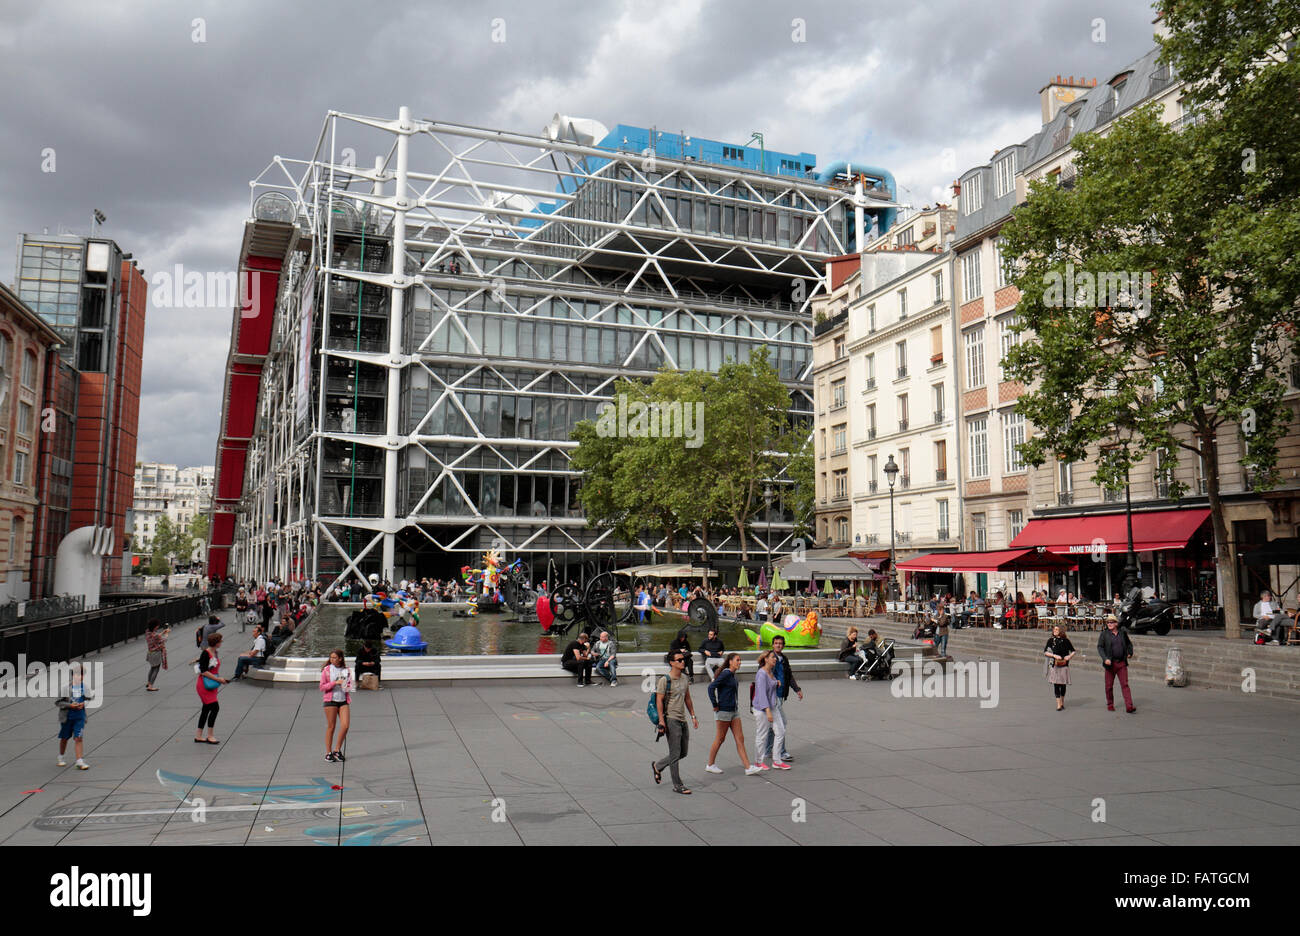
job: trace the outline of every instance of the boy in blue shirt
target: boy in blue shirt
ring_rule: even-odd
[[[86,721],[86,693],[81,663],[72,663],[71,680],[67,696],[58,702],[60,719],[58,767],[66,766],[65,754],[69,738],[75,738],[76,767],[82,771],[90,768],[83,758],[84,752],[83,732]]]

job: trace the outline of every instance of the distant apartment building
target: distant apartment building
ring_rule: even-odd
[[[959,180],[955,247],[963,445],[965,452],[963,492],[966,549],[1032,548],[1084,557],[1077,572],[1023,578],[1020,587],[1066,587],[1089,598],[1112,598],[1121,583],[1127,542],[1114,517],[1124,512],[1125,488],[1102,489],[1090,480],[1096,470],[1095,457],[1076,463],[1052,460],[1035,469],[1025,465],[1015,448],[1034,431],[1014,409],[1024,386],[1008,378],[1000,362],[1018,338],[1011,330],[1020,293],[1009,282],[1000,252],[999,233],[1015,205],[1026,200],[1029,182],[1045,178],[1067,188],[1075,183],[1072,140],[1083,132],[1107,133],[1114,121],[1153,101],[1160,107],[1163,120],[1179,128],[1199,119],[1184,98],[1181,83],[1154,49],[1104,82],[1058,77],[1040,90],[1044,126],[1029,139],[998,151],[988,164],[970,169]],[[1183,449],[1157,454],[1129,473],[1136,544],[1143,582],[1166,596],[1213,607],[1219,603],[1203,460]],[[1234,552],[1246,551],[1272,537],[1294,536],[1300,519],[1300,438],[1293,431],[1282,441],[1279,464],[1284,483],[1276,491],[1257,493],[1239,463],[1242,439],[1221,436],[1217,441]],[[1263,583],[1242,564],[1238,571],[1242,607]],[[1291,367],[1291,406],[1300,408],[1300,374]],[[1178,500],[1170,498],[1172,480],[1185,482],[1191,492]],[[1105,540],[1107,549],[1099,555],[1093,541]]]
[[[68,436],[50,440],[48,469],[57,487],[67,486],[67,504],[42,505],[37,542],[38,594],[53,594],[53,576],[47,573],[59,544],[68,533],[87,526],[111,529],[111,553],[103,558],[102,583],[118,583],[129,563],[127,516],[131,506],[138,425],[141,370],[148,283],[139,267],[110,239],[96,236],[23,234],[18,237],[16,291],[60,337],[62,364],[52,371],[59,378],[48,396],[58,418],[64,418]]]
[[[0,602],[28,600],[32,595],[33,532],[43,495],[39,466],[47,370],[58,362],[56,351],[62,341],[60,336],[8,287],[0,283],[0,564]]]
[[[210,512],[215,471],[214,466],[192,467],[179,467],[173,464],[139,463],[135,467],[132,535],[135,553],[145,555],[151,552],[151,545],[159,519],[165,516],[174,527],[185,528],[197,517]]]
[[[844,547],[864,559],[885,556],[891,544],[890,490],[885,467],[891,456],[900,469],[895,479],[892,532],[898,558],[958,546],[960,511],[956,467],[955,368],[953,358],[951,261],[941,247],[943,237],[952,235],[952,210],[934,207],[899,222],[890,234],[873,242],[863,254],[834,258],[828,262],[828,298],[814,302],[815,315],[821,313],[814,340],[814,384],[816,413],[817,543]],[[901,247],[894,239],[904,231]]]

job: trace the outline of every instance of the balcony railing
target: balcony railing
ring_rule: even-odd
[[[908,428],[909,422],[907,418],[903,418],[898,420],[898,431],[901,432],[906,431]]]
[[[1058,504],[1064,506],[1073,504],[1073,492],[1060,492],[1058,495]]]
[[[1104,502],[1111,503],[1120,501],[1124,499],[1124,493],[1123,489],[1111,488],[1103,488],[1103,498]]]
[[[868,483],[868,487],[869,493],[873,494],[878,492],[879,486],[879,481],[873,480]]]
[[[1175,77],[1167,67],[1153,74],[1150,80],[1148,91],[1148,97],[1158,94],[1170,86],[1176,81]]]
[[[1297,389],[1300,389],[1300,361],[1291,362],[1290,369],[1290,382],[1292,386]]]
[[[906,365],[897,367],[897,376],[899,379],[907,377],[908,373],[908,369]]]
[[[876,381],[874,377],[867,377],[865,383],[865,389],[870,390],[874,389],[876,385]]]
[[[873,533],[869,533],[864,536],[864,542],[868,544],[879,544],[879,534]]]
[[[1203,495],[1208,493],[1208,481],[1204,478],[1200,478],[1198,481],[1198,492]]]
[[[895,540],[899,543],[906,543],[910,542],[911,538],[910,532],[897,531],[895,534]]]
[[[1157,479],[1155,485],[1156,497],[1167,500],[1170,496],[1171,486],[1171,481],[1167,479]]]
[[[910,488],[910,476],[902,473],[899,477],[899,485],[901,489],[906,489]]]
[[[870,440],[875,439],[877,434],[877,429],[873,426],[867,430],[867,439]]]
[[[936,482],[946,482],[947,476],[946,468],[942,468],[940,469],[936,469],[935,476]]]
[[[327,393],[336,395],[341,394],[350,394],[356,392],[372,394],[385,394],[387,385],[386,381],[371,379],[361,379],[335,378],[329,380],[327,384]]]
[[[1197,125],[1204,122],[1204,114],[1198,110],[1192,110],[1173,121],[1170,126],[1176,131],[1180,131],[1188,127]]]
[[[354,336],[339,336],[331,335],[328,339],[327,347],[331,350],[349,351],[358,350],[365,352],[383,352],[388,350],[388,340],[375,338],[358,338]]]
[[[941,409],[934,411],[934,421],[937,425],[945,421],[945,411]]]
[[[937,537],[939,541],[945,541],[949,540],[949,530],[945,528],[940,528],[937,533]]]

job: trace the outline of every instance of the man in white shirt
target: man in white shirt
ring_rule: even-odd
[[[258,625],[254,627],[253,638],[253,644],[249,655],[239,657],[232,680],[242,679],[245,671],[251,664],[261,666],[265,661],[267,645],[262,626]]]
[[[1271,593],[1268,589],[1260,593],[1260,601],[1255,604],[1252,615],[1255,619],[1257,628],[1265,630],[1281,644],[1285,642],[1285,619],[1280,606],[1271,601]]]
[[[758,600],[756,608],[757,618],[758,622],[763,622],[767,620],[768,610],[768,603],[766,597],[762,596]]]

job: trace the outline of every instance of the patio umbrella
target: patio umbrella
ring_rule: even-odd
[[[761,567],[757,587],[759,592],[764,593],[768,590],[768,585],[766,571],[766,567]]]
[[[750,584],[749,581],[747,569],[742,566],[739,575],[737,588],[748,588]]]
[[[790,587],[788,583],[781,575],[779,569],[774,568],[771,589],[775,592],[781,592],[786,590]]]
[[[817,590],[815,575],[815,573],[810,573],[807,589],[808,594],[815,594]]]
[[[827,595],[832,595],[834,592],[832,581],[829,578],[824,581],[823,593]]]

